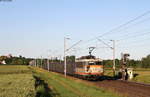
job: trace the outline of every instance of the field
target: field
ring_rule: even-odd
[[[133,75],[137,75],[130,81],[139,82],[146,83],[150,84],[150,69],[142,68],[135,68],[133,72],[135,74]],[[108,69],[106,69],[104,74],[108,76],[113,76],[113,74],[112,70]]]
[[[121,97],[121,95],[123,95],[118,92],[113,91],[110,89],[104,89],[102,82],[103,84],[104,82],[106,87],[108,83],[109,82],[105,81],[97,82],[99,84],[95,85],[95,82],[90,82],[67,76],[65,79],[64,75],[58,73],[50,72],[47,71],[39,68],[26,66],[14,66],[10,65],[6,66],[7,65],[3,65],[1,66],[0,67],[0,97],[46,97]],[[134,70],[134,74],[138,75],[131,81],[150,83],[150,70],[148,69],[143,69],[139,68]],[[110,76],[112,76],[112,70],[108,69],[105,70],[105,75]],[[110,81],[109,84],[112,83],[118,83],[116,82]],[[99,86],[101,85],[103,87],[97,87]]]
[[[32,75],[31,71],[25,66],[0,66],[0,97],[35,97],[35,90],[34,83],[35,85],[35,80]]]
[[[86,81],[81,80],[76,78],[68,77],[65,78],[62,74],[55,73],[53,72],[49,72],[45,70],[33,67],[23,66],[19,66],[15,65],[15,66],[10,65],[6,66],[7,65],[4,65],[0,66],[0,97],[10,97],[11,94],[11,97],[120,97],[120,94],[110,91],[112,90],[107,90],[96,86]],[[150,83],[150,70],[148,69],[143,69],[139,68],[134,70],[134,74],[138,74],[137,75],[132,81],[148,83]],[[110,76],[112,76],[112,72],[110,69],[106,69],[105,71],[105,75]]]
[[[68,77],[65,78],[62,74],[55,73],[53,72],[49,72],[45,70],[37,68],[24,66],[0,66],[0,97],[120,97],[119,94],[111,92],[112,91],[105,90],[87,82],[76,78]]]
[[[143,69],[139,68],[134,70],[134,74],[138,74],[137,75],[133,80],[133,81],[146,83],[150,84],[150,69]]]
[[[26,66],[12,65],[0,65],[0,74],[19,74],[17,73],[21,74],[26,73],[24,74],[30,73],[31,75],[31,70],[28,70],[30,69]]]

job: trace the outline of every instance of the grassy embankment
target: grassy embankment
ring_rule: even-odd
[[[34,76],[38,76],[37,77],[42,79],[43,80],[47,83],[49,87],[52,92],[51,91],[52,96],[59,97],[119,97],[119,95],[115,93],[112,93],[107,90],[101,89],[91,84],[87,83],[86,82],[79,79],[74,78],[70,77],[65,78],[63,75],[56,73],[50,72],[44,71],[46,70],[36,68],[32,68],[33,72],[34,72]]]
[[[29,67],[23,66],[0,66],[0,97],[34,97],[35,95],[35,88],[34,83],[35,85],[35,80],[32,75],[32,72],[27,68]]]
[[[130,81],[141,82],[150,84],[150,68],[135,68],[133,72],[136,76]],[[113,74],[112,70],[108,69],[106,69],[104,74],[108,76],[113,76]]]

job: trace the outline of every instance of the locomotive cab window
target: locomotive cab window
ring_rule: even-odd
[[[99,62],[90,62],[87,64],[92,65],[102,65],[102,62],[98,61]]]
[[[95,62],[89,62],[88,65],[96,65]]]
[[[102,65],[102,62],[98,61],[97,63],[96,61],[96,65]]]

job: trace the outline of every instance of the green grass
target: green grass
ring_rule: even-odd
[[[132,69],[134,70],[133,73],[133,74],[137,74],[137,76],[136,76],[131,80],[130,81],[140,82],[145,83],[146,83],[150,84],[150,68],[134,68],[136,69]],[[108,69],[106,69],[104,75],[109,76],[111,76],[112,78],[113,74],[112,70]]]
[[[35,89],[35,80],[32,75],[31,71],[29,70],[27,66],[0,66],[0,97],[35,97],[36,92]]]
[[[57,73],[49,72],[46,71],[41,69],[36,68],[32,68],[33,71],[35,76],[39,77],[47,83],[51,90],[53,94],[52,96],[55,97],[119,97],[119,95],[115,93],[110,92],[106,90],[100,88],[81,80],[73,78],[68,78],[68,77],[66,78],[62,75]]]
[[[136,69],[134,70],[134,74],[138,74],[137,75],[135,78],[134,77],[132,81],[141,82],[150,84],[150,69]]]
[[[31,73],[30,69],[26,66],[16,65],[0,65],[0,75],[3,74],[12,74],[25,73],[26,74],[27,73]]]
[[[105,69],[104,74],[104,75],[113,77],[113,73],[112,69]]]

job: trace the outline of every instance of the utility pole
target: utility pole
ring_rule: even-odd
[[[47,69],[49,72],[49,59],[47,59]]]
[[[60,65],[61,63],[61,55],[58,57],[60,57],[59,61],[60,59]]]
[[[34,61],[34,65],[36,68],[36,58]]]
[[[66,37],[64,37],[64,74],[66,78]]]
[[[111,40],[113,43],[113,48],[112,46],[113,54],[113,73],[115,77],[116,71],[115,73],[116,69],[115,66],[116,68],[115,59],[115,40]]]
[[[115,40],[109,40],[113,42],[113,46],[111,46],[106,43],[100,39],[98,37],[98,40],[102,42],[104,44],[109,48],[113,50],[113,75],[115,76],[116,71],[115,73],[116,69],[115,66],[116,68],[115,59],[115,50],[116,52],[115,47]]]
[[[40,69],[42,66],[42,55],[41,58],[41,64]]]
[[[66,52],[68,51],[81,42],[83,40],[81,40],[74,44],[69,48],[67,50],[66,41],[67,39],[71,39],[69,38],[64,37],[64,74],[66,78],[66,66],[67,68],[66,60]]]

